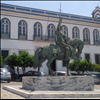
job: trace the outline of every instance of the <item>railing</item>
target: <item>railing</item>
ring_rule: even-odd
[[[26,40],[27,39],[27,35],[19,35],[19,40]]]
[[[90,44],[90,40],[88,39],[89,40],[85,39],[84,40],[85,45],[86,44]]]
[[[33,35],[33,40],[36,41],[34,40],[41,41],[55,41],[56,40],[56,36],[52,36],[44,35],[37,36]]]
[[[8,37],[9,39],[9,34],[11,33],[7,32],[1,32],[1,38],[7,39]]]
[[[94,40],[94,45],[99,45],[99,41],[98,40]]]

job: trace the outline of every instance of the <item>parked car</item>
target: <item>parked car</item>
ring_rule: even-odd
[[[50,76],[45,72],[43,72],[43,76]]]
[[[100,80],[98,76],[97,75],[89,74],[84,75],[87,76],[93,76],[94,80],[94,84],[100,84]]]
[[[96,75],[92,75],[94,79],[94,83],[96,84],[100,84],[100,80],[98,76]]]
[[[16,71],[12,69],[12,68],[7,65],[4,65],[0,67],[5,68],[11,73],[11,81],[16,80],[17,76],[18,75],[14,72]]]
[[[72,73],[70,74],[73,76],[78,76],[82,74]]]
[[[56,76],[67,76],[67,72],[63,71],[57,71],[53,72]],[[71,75],[71,74],[70,73],[70,75]]]
[[[40,75],[38,75],[38,71],[36,70],[31,70],[29,71],[24,74],[20,74],[18,77],[20,81],[22,81],[22,77],[25,76],[42,76],[40,77],[45,76],[47,75],[43,72],[40,72]]]
[[[2,81],[7,81],[9,84],[11,80],[11,73],[5,68],[0,68],[0,77],[1,81],[4,80]]]

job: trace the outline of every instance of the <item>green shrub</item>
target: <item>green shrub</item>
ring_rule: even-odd
[[[4,60],[4,62],[8,65],[14,70],[14,66],[17,66],[18,63],[17,58],[17,54],[15,53],[11,54],[13,55],[8,55]]]
[[[25,68],[29,66],[30,67],[34,66],[33,65],[34,60],[34,56],[29,54],[27,51],[22,51],[20,55],[19,53],[17,60],[18,58],[18,66],[22,67],[23,73],[25,73]]]
[[[0,66],[4,65],[3,64],[3,59],[1,55],[0,57]]]
[[[95,69],[95,64],[94,64],[90,61],[88,62],[85,58],[84,60],[80,60],[79,66],[76,70],[76,71],[78,74],[83,73],[86,71],[94,71]],[[74,67],[78,65],[78,61],[76,60],[73,61],[73,62],[69,64],[69,66],[71,70],[71,71],[75,71],[74,68],[76,68]]]
[[[100,72],[100,64],[95,64],[95,71]]]

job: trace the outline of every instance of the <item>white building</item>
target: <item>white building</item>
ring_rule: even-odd
[[[21,53],[19,52],[25,50],[34,55],[36,48],[47,45],[48,44],[55,43],[55,31],[57,27],[59,19],[59,15],[60,13],[58,12],[51,11],[38,9],[31,8],[18,6],[14,5],[5,4],[1,3],[1,49],[3,58],[5,58],[8,54],[10,55],[14,52],[17,54]],[[85,45],[81,55],[82,59],[91,59],[93,63],[97,63],[100,64],[100,7],[96,7],[94,11],[92,13],[92,17],[88,17],[84,16],[70,14],[64,13],[62,13],[61,12],[62,19],[63,33],[68,37],[71,39],[76,37],[84,41]],[[62,71],[66,70],[65,66],[63,66],[63,61],[59,61],[57,60],[53,62],[55,70],[62,70]],[[42,65],[41,70],[48,73],[48,69],[46,65],[47,60]]]

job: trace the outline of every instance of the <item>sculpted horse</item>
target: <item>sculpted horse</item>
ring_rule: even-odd
[[[69,62],[71,59],[78,60],[79,63],[80,60],[78,56],[80,56],[78,55],[82,53],[82,48],[83,50],[84,45],[83,41],[82,41],[79,39],[74,38],[74,39],[68,41],[68,45],[67,43],[68,48],[69,48],[67,52],[68,52],[68,56],[71,58],[69,59],[64,58],[66,57],[65,54],[65,50],[67,49],[63,49],[65,48],[59,46],[59,45],[52,44],[42,47],[37,48],[37,50],[35,52],[34,58],[34,62],[33,67],[36,68],[38,67],[38,73],[40,73],[40,67],[43,62],[47,59],[48,60],[47,64],[46,64],[50,71],[51,75],[54,75],[51,69],[50,64],[55,60],[66,60],[67,64],[67,74],[69,77]],[[78,65],[74,68],[76,69],[78,68],[79,64],[78,62]],[[78,49],[77,53],[76,50],[76,49]]]

